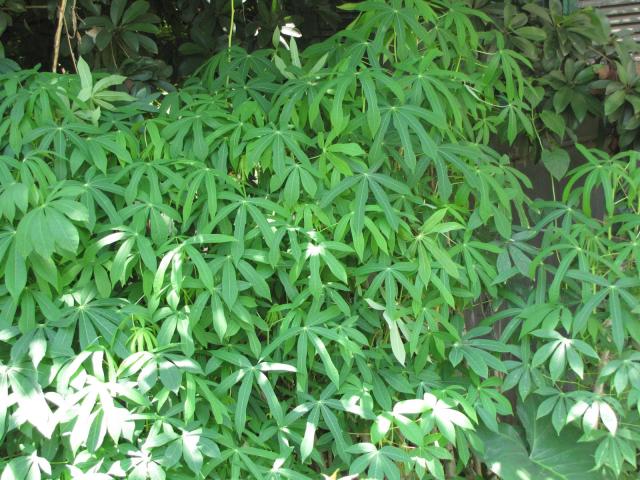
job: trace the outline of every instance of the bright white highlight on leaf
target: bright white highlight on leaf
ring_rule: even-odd
[[[324,253],[324,247],[321,245],[317,245],[309,244],[306,251],[307,257],[312,257],[316,256],[321,255]]]

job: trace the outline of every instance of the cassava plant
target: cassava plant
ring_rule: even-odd
[[[566,179],[554,201],[531,200],[524,192],[532,183],[489,145],[498,132],[511,138],[530,130],[535,89],[525,73],[529,60],[497,39],[495,53],[480,50],[479,24],[488,29],[492,19],[463,1],[372,0],[342,6],[357,18],[346,29],[301,51],[294,40],[252,53],[234,45],[212,57],[183,86],[168,94],[129,96],[120,86],[125,77],[93,73],[81,58],[76,76],[22,70],[0,76],[0,479],[285,479],[358,478],[362,479],[527,478],[573,479],[634,478],[639,446],[640,372],[639,343],[640,175],[637,152],[610,154],[578,145],[585,162],[569,172],[563,163],[550,168],[556,179]]]

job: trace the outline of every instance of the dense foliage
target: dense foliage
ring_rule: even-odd
[[[349,22],[351,14],[338,15],[337,2],[333,0],[38,0],[0,0],[0,35],[7,30],[2,39],[11,58],[24,67],[32,67],[40,63],[48,69],[51,65],[60,10],[63,9],[59,62],[61,67],[74,72],[76,57],[81,56],[93,67],[124,73],[131,77],[156,82],[170,78],[177,78],[189,73],[212,55],[228,46],[231,25],[233,42],[250,49],[262,48],[271,44],[274,31],[278,28],[284,35],[300,36],[300,30],[304,30],[304,42],[308,43],[333,33]]]
[[[505,26],[493,28],[488,12],[460,1],[370,0],[342,6],[358,19],[327,40],[299,50],[295,40],[251,53],[235,45],[213,56],[178,91],[162,94],[140,88],[133,97],[123,89],[124,76],[92,73],[85,59],[77,59],[77,76],[18,70],[0,76],[0,455],[1,479],[318,478],[321,474],[376,479],[476,477],[577,479],[634,478],[640,438],[640,301],[640,174],[637,151],[609,152],[576,144],[582,162],[571,170],[562,139],[571,138],[588,113],[630,108],[622,101],[605,104],[586,83],[590,80],[613,96],[630,78],[596,79],[600,66],[577,65],[573,59],[587,48],[583,28],[604,28],[593,11],[564,16],[555,2],[550,10],[526,7],[545,23],[525,26],[508,4],[502,10]],[[533,200],[531,181],[491,147],[520,138],[535,139],[554,184],[554,201]],[[627,65],[624,48],[611,44],[622,65]],[[550,43],[541,53],[526,42]]]
[[[357,10],[340,8],[334,0],[44,0],[36,3],[23,0],[0,0],[0,73],[40,65],[48,70],[55,58],[56,68],[77,73],[77,58],[82,57],[93,70],[122,74],[127,77],[124,88],[135,95],[141,90],[173,91],[173,83],[181,81],[213,55],[235,45],[250,52],[264,47],[283,45],[292,37],[302,46],[308,46],[340,30],[359,15]],[[477,37],[470,39],[477,48],[477,59],[486,62],[489,69],[502,68],[504,60],[493,52],[507,48],[507,59],[519,53],[516,67],[507,64],[508,77],[515,74],[521,94],[523,84],[532,89],[515,102],[513,94],[502,107],[510,128],[501,136],[511,144],[515,141],[519,151],[526,156],[540,158],[540,146],[553,148],[568,139],[576,140],[575,129],[592,117],[602,141],[615,150],[632,146],[640,126],[638,73],[627,52],[637,50],[637,44],[629,39],[621,46],[618,36],[612,35],[606,21],[592,9],[577,9],[575,0],[531,1],[467,0],[453,5],[452,9],[461,14]],[[459,27],[452,13],[440,26],[447,31]],[[450,60],[461,52],[450,52],[445,44],[441,57]],[[539,117],[531,113],[544,111],[558,113],[562,118],[548,113]],[[495,132],[484,129],[482,142]]]

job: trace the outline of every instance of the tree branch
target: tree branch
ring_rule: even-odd
[[[58,9],[58,21],[55,33],[54,42],[54,46],[52,64],[52,71],[55,73],[57,70],[61,38],[62,29],[64,21],[64,17],[66,8],[67,0],[61,0]]]

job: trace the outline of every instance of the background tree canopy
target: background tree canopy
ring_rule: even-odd
[[[508,480],[636,478],[640,435],[640,176],[639,161],[640,85],[634,42],[613,37],[605,19],[592,9],[569,11],[557,0],[548,4],[456,0],[370,0],[337,6],[329,2],[63,1],[46,5],[0,0],[4,52],[0,67],[0,480],[65,479],[391,479],[500,478]],[[530,178],[515,166],[516,155],[537,166]],[[59,72],[49,71],[59,44]],[[536,189],[544,175],[551,192]]]

